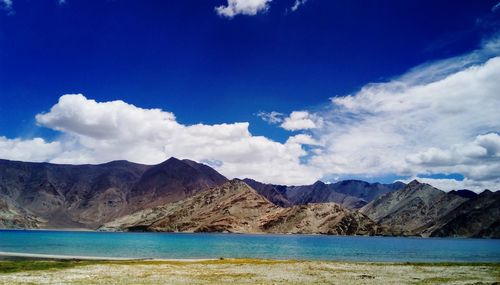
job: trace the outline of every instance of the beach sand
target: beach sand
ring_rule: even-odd
[[[120,260],[106,261],[47,260],[16,257],[12,260],[0,260],[0,284],[229,284],[388,284],[500,284],[500,264],[412,264],[366,263],[316,261],[287,261],[250,259],[194,260],[134,260],[124,261]]]

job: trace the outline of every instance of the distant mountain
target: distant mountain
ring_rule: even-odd
[[[364,181],[356,180],[345,180],[331,184],[330,185],[331,189],[336,192],[341,193],[359,198],[369,202],[382,195],[387,193],[402,189],[407,185],[402,182],[396,182],[389,184],[373,183],[369,183]]]
[[[97,165],[62,165],[46,163],[34,163],[0,160],[0,200],[4,206],[0,213],[0,219],[14,221],[27,227],[70,228],[94,228],[108,221],[132,212],[165,203],[177,201],[207,188],[224,183],[227,179],[207,166],[198,164],[192,161],[183,161],[173,158],[155,166],[142,165],[125,161],[118,161]],[[4,225],[14,225],[13,222],[3,222]],[[12,212],[17,213],[16,218],[12,218]],[[26,217],[23,222],[21,217]]]
[[[474,198],[478,196],[478,194],[470,190],[464,189],[460,190],[453,190],[449,192],[448,193],[456,195],[469,199]]]
[[[350,209],[356,209],[360,208],[366,204],[366,201],[356,197],[334,191],[330,186],[320,181],[318,181],[311,185],[297,186],[288,186],[286,192],[286,196],[291,203],[295,205],[304,205],[310,203],[322,203],[333,202],[341,205]]]
[[[363,207],[360,211],[367,215],[375,221],[396,231],[406,234],[419,234],[422,227],[434,220],[444,215],[468,199],[455,195],[447,195],[446,193],[427,184],[420,183],[414,180],[403,189],[383,195]]]
[[[255,190],[261,195],[276,205],[283,207],[287,207],[292,205],[292,201],[291,203],[286,196],[287,186],[283,185],[279,185],[267,184],[262,183],[249,178],[246,178],[242,180]]]
[[[362,207],[375,198],[386,193],[395,191],[402,188],[406,185],[401,182],[396,182],[392,184],[369,183],[364,181],[352,180],[341,181],[333,184],[328,184],[318,181],[312,185],[292,186],[266,184],[247,178],[242,181],[244,181],[262,195],[272,202],[279,206],[304,205],[308,203],[319,203],[334,202],[350,209],[357,209]]]
[[[352,234],[373,235],[383,230],[363,214],[350,211],[336,204],[314,204],[284,208],[275,205],[259,194],[244,182],[236,179],[222,185],[200,193],[181,201],[142,211],[120,218],[103,226],[102,230],[189,232],[227,232],[250,233],[313,233],[348,235]]]

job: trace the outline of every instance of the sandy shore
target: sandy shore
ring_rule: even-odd
[[[0,284],[225,284],[229,283],[236,284],[500,284],[500,264],[401,264],[379,263],[361,263],[310,261],[291,261],[240,259],[225,259],[223,260],[182,261],[154,260],[74,261],[70,260],[62,261],[37,261],[29,260],[7,261],[0,261]]]
[[[27,258],[38,259],[46,259],[69,260],[104,260],[119,261],[130,260],[134,260],[136,259],[126,258],[104,257],[82,256],[70,256],[64,255],[42,254],[25,253],[13,252],[0,252],[0,257],[6,257],[4,258],[15,257]]]
[[[100,261],[134,261],[145,260],[168,261],[182,261],[189,262],[202,261],[215,260],[213,259],[154,259],[132,258],[108,257],[85,256],[71,255],[72,256],[66,255],[62,255],[30,253],[10,252],[0,252],[0,258],[4,258],[8,259],[12,257],[26,258],[33,259],[43,259],[66,260],[77,260]]]

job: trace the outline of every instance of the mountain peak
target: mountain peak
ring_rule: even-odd
[[[319,180],[317,181],[312,185],[315,186],[322,186],[327,185],[325,183]]]
[[[420,182],[416,179],[412,180],[407,186],[410,186],[408,187],[413,188],[423,184],[423,183]]]
[[[182,163],[182,161],[174,157],[171,157],[161,163],[159,164],[163,164],[178,163]]]

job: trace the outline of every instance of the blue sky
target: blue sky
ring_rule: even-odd
[[[201,123],[208,126],[249,122],[248,129],[252,136],[262,136],[273,142],[284,144],[293,136],[303,134],[321,143],[299,143],[308,154],[298,156],[301,163],[307,164],[310,158],[318,155],[314,148],[328,148],[328,129],[339,122],[331,119],[330,98],[356,94],[370,83],[388,82],[435,63],[445,63],[480,50],[481,58],[469,64],[481,64],[498,55],[495,51],[483,52],[498,32],[500,13],[493,8],[499,1],[346,1],[306,0],[293,11],[296,0],[257,0],[261,6],[251,7],[228,16],[215,10],[232,4],[224,0],[142,1],[18,0],[1,0],[3,8],[0,12],[0,136],[7,142],[40,138],[46,143],[55,142],[66,144],[59,152],[74,153],[76,146],[85,146],[85,154],[79,153],[77,157],[87,159],[62,159],[53,152],[44,156],[14,156],[12,149],[6,150],[4,157],[59,162],[97,162],[95,151],[82,136],[90,136],[71,128],[68,122],[41,121],[34,116],[49,112],[63,94],[83,94],[86,99],[101,102],[120,100],[146,110],[157,108],[175,115],[176,122],[185,126]],[[379,173],[367,173],[366,169],[344,169],[335,161],[326,162],[325,155],[313,164],[323,170],[319,172],[312,171],[311,178],[360,177],[411,177],[419,174],[443,177],[443,173],[462,173],[461,169],[443,169],[420,168],[407,171],[386,169]],[[243,170],[233,163],[244,159],[225,154],[221,158],[203,154],[180,151],[168,152],[163,145],[163,156],[183,155],[200,160],[227,163],[228,169],[220,168],[229,176],[260,175],[254,168]],[[312,128],[287,129],[279,126],[294,111],[304,111],[316,125]],[[471,143],[477,135],[498,134],[497,124],[483,124],[471,127],[474,132],[463,137],[469,141],[447,142],[454,145]],[[270,123],[257,114],[280,113],[279,122]],[[415,147],[415,152],[424,152],[430,148],[442,149],[443,145],[427,145],[421,148]],[[273,182],[288,182],[276,176],[261,178]],[[249,0],[232,0],[237,4]]]

